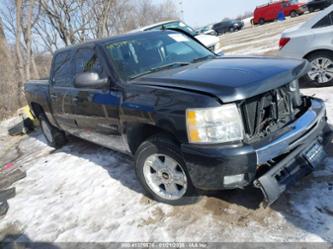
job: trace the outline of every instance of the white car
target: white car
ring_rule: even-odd
[[[304,58],[311,62],[312,68],[307,75],[307,79],[314,82],[318,86],[325,86],[333,83],[333,5],[332,5],[304,23],[291,29],[285,31],[282,35],[279,43],[280,47],[279,55],[281,56],[293,58]]]
[[[170,20],[172,21],[167,21],[159,23],[158,23],[144,27],[131,31],[131,33],[141,31],[158,30],[171,28],[175,28],[183,30],[188,33],[189,33],[197,39],[205,46],[212,51],[217,51],[218,48],[219,38],[213,35],[199,34],[194,29],[182,22],[177,20]]]
[[[211,28],[214,26],[211,24],[212,25],[208,25],[200,28],[196,30],[198,33],[199,34],[204,34],[209,35],[218,36],[217,32]]]

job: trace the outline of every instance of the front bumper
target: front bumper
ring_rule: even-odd
[[[283,157],[273,166],[271,170],[285,168],[291,164],[302,165],[306,164],[305,160],[301,160],[303,152],[316,141],[324,145],[324,139],[330,131],[327,127],[327,122],[325,106],[322,100],[310,97],[311,105],[307,111],[294,122],[284,129],[289,130],[276,138],[269,137],[256,144],[224,145],[196,145],[186,144],[182,145],[182,151],[192,183],[197,188],[205,190],[213,190],[241,188],[252,183],[258,176],[258,167],[278,158]],[[241,181],[230,184],[225,182],[225,176],[245,175]],[[302,167],[298,167],[293,166],[293,171],[303,171]],[[258,187],[265,185],[264,183],[256,182]],[[305,171],[300,174],[303,175],[309,171]],[[283,189],[276,192],[281,193]]]

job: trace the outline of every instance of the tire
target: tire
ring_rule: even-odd
[[[170,139],[166,136],[161,134],[151,137],[140,145],[135,155],[135,167],[137,176],[145,191],[147,192],[148,196],[157,201],[173,205],[179,205],[190,204],[196,202],[198,198],[190,178],[183,158],[177,145]],[[174,183],[174,177],[178,177],[178,184]],[[173,193],[169,195],[170,191]]]
[[[333,52],[327,51],[323,52],[317,52],[312,54],[306,58],[310,63],[311,63],[312,67],[311,71],[305,76],[305,80],[307,80],[307,82],[312,82],[315,86],[320,87],[328,86],[333,84]]]
[[[309,7],[308,10],[310,13],[314,12],[316,10],[312,7]]]
[[[290,17],[294,18],[298,16],[298,13],[296,11],[292,11],[290,14]]]
[[[265,24],[265,20],[266,19],[263,18],[259,19],[259,23],[260,25],[264,25]]]
[[[236,28],[234,27],[230,27],[229,30],[230,33],[232,33],[236,31]]]
[[[57,128],[51,125],[45,115],[41,114],[40,116],[39,114],[39,118],[41,129],[46,140],[49,146],[53,147],[57,149],[61,148],[62,146],[66,144],[67,141],[65,133]]]

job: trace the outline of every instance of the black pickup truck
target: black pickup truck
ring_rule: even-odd
[[[165,30],[134,33],[91,42],[57,51],[54,56],[49,81],[32,81],[25,84],[26,98],[33,112],[40,120],[42,130],[49,144],[57,148],[65,143],[67,133],[134,156],[137,175],[147,193],[156,200],[176,205],[196,198],[196,190],[216,190],[240,188],[253,184],[262,190],[267,204],[273,203],[290,183],[311,172],[325,157],[324,147],[328,131],[325,107],[322,100],[301,95],[297,80],[308,72],[309,64],[302,60],[249,57],[224,57],[216,55],[190,36],[175,31]]]

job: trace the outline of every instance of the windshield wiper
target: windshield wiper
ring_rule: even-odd
[[[133,76],[129,78],[131,80],[151,73],[156,72],[167,69],[175,68],[177,67],[186,66],[190,64],[189,62],[175,62],[173,63],[172,63],[160,66],[160,67],[153,68],[147,71]]]
[[[198,63],[196,62],[206,61],[204,60],[215,58],[215,55],[208,55],[206,56],[197,58],[193,60],[192,59],[192,63]]]

